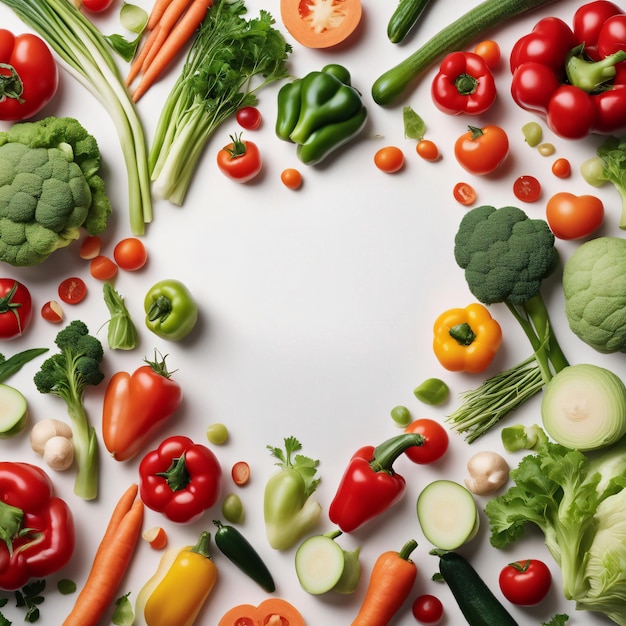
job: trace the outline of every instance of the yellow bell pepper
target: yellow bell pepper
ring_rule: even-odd
[[[137,598],[135,610],[137,623],[149,626],[193,626],[217,579],[217,569],[210,557],[208,550],[211,535],[204,530],[195,546],[187,546],[182,549],[169,549],[162,557],[156,572],[141,589]]]
[[[498,322],[492,318],[486,307],[479,303],[474,303],[464,308],[454,308],[444,312],[435,320],[433,347],[436,357],[442,366],[451,371],[462,371],[470,373],[476,373],[484,371],[490,364],[501,345],[502,339],[502,331]]]

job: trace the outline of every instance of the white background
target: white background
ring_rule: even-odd
[[[354,595],[310,596],[299,587],[293,565],[294,549],[283,553],[272,550],[265,539],[262,506],[264,485],[275,469],[265,445],[281,445],[284,437],[294,435],[303,443],[303,453],[319,459],[321,483],[315,495],[324,509],[318,532],[332,529],[326,513],[349,457],[362,445],[375,445],[400,432],[389,416],[394,405],[407,405],[413,417],[445,418],[457,405],[459,393],[476,386],[488,375],[519,362],[531,353],[526,338],[503,306],[491,307],[504,329],[504,344],[488,373],[476,376],[448,373],[436,361],[431,346],[433,321],[444,310],[474,301],[453,258],[453,237],[466,209],[454,201],[451,188],[460,179],[473,183],[481,204],[521,206],[512,193],[512,182],[521,174],[535,175],[544,186],[541,200],[523,207],[531,217],[543,217],[546,199],[555,192],[594,193],[605,202],[606,220],[598,235],[623,236],[617,226],[621,207],[614,188],[590,189],[578,172],[579,163],[594,154],[600,137],[571,142],[554,136],[544,124],[544,139],[556,145],[555,157],[545,157],[525,144],[520,127],[535,118],[512,103],[507,62],[512,45],[543,16],[558,15],[569,23],[580,1],[562,0],[486,34],[499,42],[504,58],[496,76],[500,96],[491,111],[477,118],[445,116],[434,107],[429,94],[434,68],[393,106],[381,108],[371,100],[372,81],[477,1],[433,2],[405,44],[393,46],[386,38],[387,22],[395,3],[365,1],[361,26],[345,45],[329,50],[305,50],[286,35],[295,48],[288,64],[294,78],[334,61],[346,65],[369,110],[369,121],[361,136],[317,168],[298,163],[294,146],[275,138],[276,85],[260,92],[259,107],[265,119],[261,129],[243,136],[258,143],[264,158],[264,171],[253,183],[241,186],[226,179],[215,166],[215,154],[239,128],[233,119],[225,124],[208,145],[183,207],[155,200],[154,219],[144,239],[150,255],[148,266],[136,273],[120,272],[113,284],[124,297],[141,335],[141,347],[130,353],[106,351],[104,367],[108,376],[118,370],[133,371],[158,348],[184,390],[184,406],[150,446],[173,434],[185,434],[209,446],[204,434],[209,423],[224,422],[231,432],[228,444],[214,448],[224,469],[223,496],[236,490],[244,502],[247,517],[240,529],[263,556],[276,579],[277,595],[293,603],[311,626],[347,626],[358,612],[374,561],[383,550],[398,550],[410,538],[416,538],[417,581],[409,599],[391,624],[414,624],[409,605],[420,593],[434,593],[444,601],[447,626],[464,622],[448,589],[430,580],[438,565],[417,523],[415,501],[422,488],[436,477],[464,481],[467,458],[481,450],[502,451],[498,429],[471,446],[451,432],[448,455],[432,466],[418,466],[401,457],[394,468],[408,480],[405,498],[385,515],[338,541],[345,549],[361,545],[362,580]],[[70,503],[77,527],[77,549],[67,568],[50,577],[40,625],[59,625],[75,598],[58,594],[54,583],[63,576],[82,586],[113,506],[127,485],[138,480],[139,457],[122,464],[108,457],[102,444],[100,498],[86,503],[73,495],[74,472],[50,473],[58,494]],[[115,242],[129,234],[126,173],[116,132],[104,108],[64,71],[56,98],[40,115],[75,116],[98,140],[103,158],[103,175],[115,211],[104,239],[104,253],[111,254]],[[482,524],[480,534],[461,550],[500,598],[496,576],[505,564],[519,558],[543,558],[551,567],[555,584],[545,603],[528,610],[506,605],[521,625],[537,625],[557,612],[568,612],[571,624],[608,624],[606,619],[579,612],[561,596],[559,571],[536,532],[504,552],[490,548],[483,496],[478,498]],[[31,289],[36,309],[55,296],[58,282],[69,275],[84,276],[91,292],[81,305],[65,307],[66,321],[82,318],[106,345],[107,312],[101,296],[102,285],[90,277],[76,243],[34,268],[3,267],[2,274],[22,280]],[[143,294],[155,281],[170,277],[184,281],[196,297],[202,314],[196,330],[183,342],[168,343],[151,334],[143,325]],[[467,175],[454,160],[452,145],[469,124],[501,123],[510,136],[510,157],[500,172],[483,178]],[[214,626],[225,611],[240,602],[258,604],[267,596],[212,546],[220,577],[197,623]],[[602,356],[568,331],[558,273],[545,286],[544,292],[559,339],[571,362],[589,362],[607,367],[624,377],[624,354]],[[67,419],[62,401],[36,393],[32,381],[38,360],[9,381],[28,397],[32,422],[48,417]],[[427,123],[427,136],[438,144],[444,158],[436,163],[425,162],[415,154],[415,142],[403,136],[402,106],[411,105]],[[161,556],[142,541],[116,597],[131,591],[132,600],[154,571]],[[190,545],[220,512],[218,505],[194,525],[175,525],[147,508],[144,526],[164,525],[174,546]],[[138,107],[149,141],[178,65],[140,101]],[[25,348],[51,345],[58,329],[37,316],[26,335],[1,347],[7,356]],[[429,376],[445,379],[452,391],[449,402],[437,409],[418,403],[412,390]],[[383,174],[373,165],[374,152],[387,144],[403,148],[407,165],[396,175]],[[30,449],[26,432],[0,444],[2,458],[44,464]],[[107,381],[85,394],[90,420],[100,432],[102,395]],[[231,464],[242,459],[250,463],[253,478],[245,488],[236,488],[229,479]],[[304,174],[304,186],[294,193],[281,184],[279,174],[285,167],[298,167]],[[570,159],[574,172],[567,182],[552,176],[550,166],[558,155]],[[249,15],[268,8],[282,30],[278,0],[248,0]],[[507,423],[540,421],[538,396]],[[0,24],[17,32],[28,30],[5,5],[0,5]],[[97,21],[104,33],[121,32],[116,9]],[[581,242],[556,242],[564,261]],[[24,616],[11,603],[3,612],[17,624]],[[522,454],[508,457],[513,467]]]

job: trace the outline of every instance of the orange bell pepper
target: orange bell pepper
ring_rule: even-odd
[[[454,308],[444,312],[435,320],[433,347],[436,357],[442,366],[451,371],[462,371],[470,373],[478,373],[484,371],[490,364],[501,345],[502,339],[502,331],[500,325],[491,315],[485,306],[479,303],[474,303],[464,308]]]

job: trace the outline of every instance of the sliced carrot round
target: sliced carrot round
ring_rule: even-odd
[[[232,467],[231,474],[233,480],[236,485],[240,486],[244,485],[249,481],[250,475],[250,468],[248,463],[244,461],[240,461],[235,463]]]
[[[284,26],[297,42],[308,48],[328,48],[343,42],[354,32],[360,22],[362,15],[362,9],[361,0],[334,0],[330,2],[326,0],[281,0],[280,11]]]

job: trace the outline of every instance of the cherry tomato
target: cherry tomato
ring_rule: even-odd
[[[98,280],[105,281],[110,280],[117,274],[118,268],[114,261],[104,255],[98,255],[90,261],[90,272],[92,276]]]
[[[416,145],[416,151],[419,156],[425,160],[430,161],[435,161],[439,159],[439,152],[438,147],[433,141],[426,139],[421,139]]]
[[[63,318],[63,311],[60,304],[56,300],[52,300],[47,302],[42,306],[41,313],[42,318],[47,321],[51,323],[58,323],[62,322]]]
[[[413,421],[405,430],[405,432],[421,434],[425,440],[421,446],[411,446],[405,452],[408,458],[415,463],[420,464],[429,464],[434,462],[441,458],[448,448],[449,441],[447,432],[443,426],[438,422],[427,418],[423,418]]]
[[[288,168],[283,170],[281,174],[281,180],[286,187],[293,190],[297,189],[301,186],[302,182],[302,175],[299,170],[292,168]]]
[[[236,182],[242,183],[250,181],[260,172],[262,165],[261,157],[257,145],[250,141],[241,141],[241,135],[231,136],[232,142],[220,150],[217,155],[217,164],[221,172]]]
[[[0,278],[0,339],[11,339],[23,334],[29,325],[32,318],[32,301],[30,293],[27,287],[18,281],[10,278]]]
[[[82,243],[79,252],[79,257],[85,260],[90,260],[94,258],[99,255],[101,250],[102,244],[101,238],[98,236],[87,236]]]
[[[513,182],[513,192],[517,199],[524,202],[531,203],[537,201],[541,194],[541,186],[539,182],[535,177],[528,175],[521,175]]]
[[[494,40],[484,40],[477,44],[474,49],[474,53],[482,57],[489,68],[493,70],[499,65],[501,58],[501,53],[499,45]]]
[[[553,195],[548,201],[546,208],[546,217],[549,227],[557,238],[568,240],[583,238],[594,232],[602,223],[604,216],[604,207],[602,202],[598,197],[590,195],[577,196],[568,192],[560,192]]]
[[[400,170],[404,164],[404,154],[398,147],[392,146],[388,146],[378,150],[374,156],[374,162],[377,168],[386,173],[394,173]]]
[[[104,11],[109,8],[112,4],[114,0],[82,0],[82,6],[88,11],[94,13],[99,13]]]
[[[440,600],[435,596],[429,594],[425,594],[416,598],[412,606],[412,613],[416,620],[429,626],[434,626],[440,622],[443,616],[443,606]]]
[[[241,486],[245,485],[249,481],[250,475],[250,468],[248,463],[244,461],[238,461],[232,466],[231,471],[231,475],[233,480],[236,485]]]
[[[456,159],[462,167],[472,174],[481,175],[489,174],[499,167],[507,157],[509,149],[509,143],[507,134],[500,126],[488,125],[481,128],[470,126],[469,131],[460,136],[455,142],[454,151]]]
[[[58,292],[59,296],[62,301],[68,304],[78,304],[87,296],[87,287],[84,281],[78,277],[70,277],[59,283]]]
[[[529,559],[509,564],[502,569],[499,578],[499,585],[504,596],[514,604],[522,606],[533,606],[540,603],[546,596],[550,589],[552,579],[550,570],[545,563],[536,559]]]
[[[135,237],[128,237],[118,242],[115,247],[113,252],[114,260],[120,268],[126,271],[135,271],[143,267],[147,261],[147,251],[142,241]]]
[[[476,201],[477,195],[475,190],[470,184],[463,182],[458,182],[453,189],[453,195],[456,201],[465,206],[472,205]]]
[[[247,130],[256,130],[261,126],[262,118],[260,111],[255,107],[249,105],[238,110],[236,114],[236,120],[241,127]]]
[[[571,174],[571,165],[569,161],[565,158],[559,158],[554,161],[551,169],[553,174],[559,178],[569,178]]]

